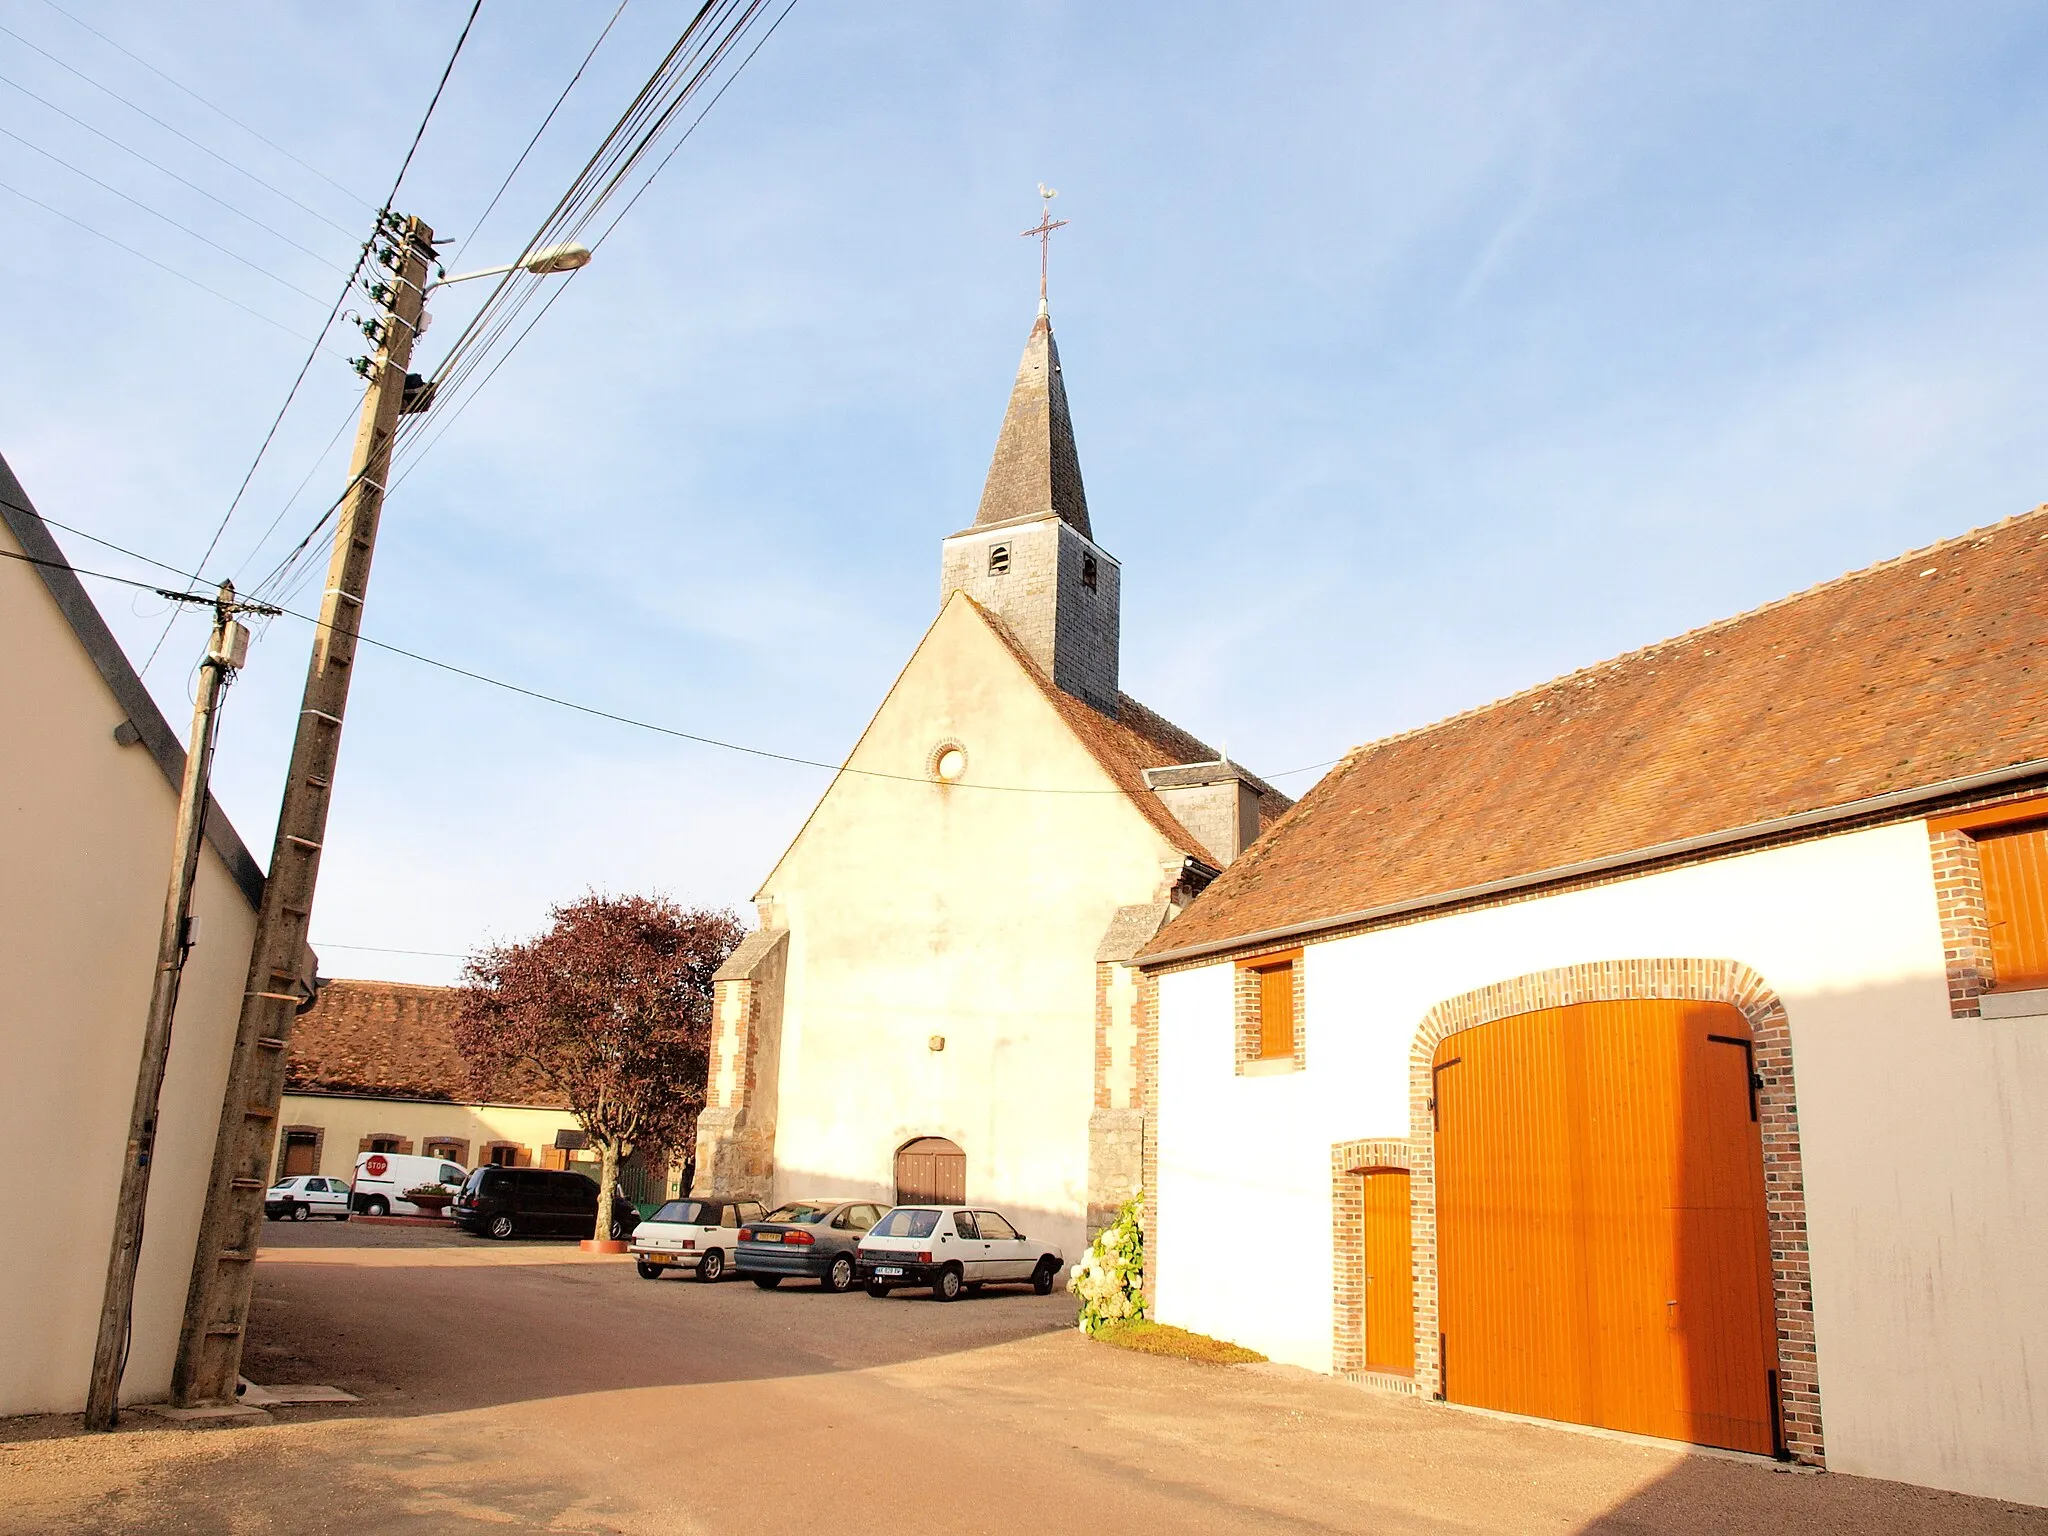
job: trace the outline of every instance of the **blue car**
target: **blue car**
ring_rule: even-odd
[[[841,1294],[851,1289],[855,1280],[855,1250],[860,1240],[880,1218],[884,1209],[871,1201],[791,1201],[778,1207],[762,1219],[749,1221],[741,1228],[736,1246],[736,1269],[764,1290],[774,1289],[787,1278],[817,1279],[821,1289]]]

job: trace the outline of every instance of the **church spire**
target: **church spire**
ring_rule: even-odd
[[[1027,341],[973,526],[983,527],[1052,514],[1084,536],[1092,537],[1085,494],[1056,344],[1044,300]]]

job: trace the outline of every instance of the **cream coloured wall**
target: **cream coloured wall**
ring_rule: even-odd
[[[948,1136],[966,1151],[969,1198],[1010,1211],[1028,1234],[1049,1236],[1077,1258],[1086,1234],[1088,1122],[1093,1097],[1095,948],[1118,906],[1154,900],[1182,858],[1116,788],[978,611],[958,596],[947,603],[849,759],[849,767],[908,776],[913,782],[840,774],[759,896],[791,932],[784,1000],[776,1158],[778,1197],[841,1193],[892,1199],[895,1150],[919,1135]],[[947,741],[966,747],[967,782],[949,787],[927,780],[933,751]],[[973,785],[1031,786],[1082,793],[1020,794]]]
[[[1341,1139],[1408,1136],[1409,1045],[1434,1002],[1524,973],[1604,959],[1696,956],[1737,959],[1759,972],[1787,1006],[1802,1136],[1822,1411],[1831,1468],[2036,1503],[2048,1503],[2048,1407],[2033,1390],[2048,1354],[2048,1032],[2029,1020],[1951,1020],[1925,825],[1914,821],[1306,947],[1304,966],[1307,1071],[1282,1077],[1238,1078],[1232,1072],[1230,967],[1210,966],[1161,977],[1158,1231],[1154,1250],[1160,1317],[1320,1370],[1332,1366],[1331,1145]],[[1278,1266],[1228,1263],[1213,1242],[1254,1206],[1290,1237]]]
[[[567,1110],[288,1093],[282,1101],[278,1142],[273,1147],[272,1174],[282,1167],[282,1139],[285,1129],[318,1128],[325,1131],[318,1173],[351,1179],[362,1138],[387,1132],[412,1140],[414,1153],[422,1153],[428,1137],[455,1137],[470,1142],[464,1164],[473,1168],[483,1161],[482,1147],[488,1142],[509,1140],[527,1148],[533,1165],[540,1166],[542,1149],[554,1146],[557,1131],[578,1129],[578,1122]]]
[[[0,834],[0,1119],[14,1147],[35,1149],[36,1172],[0,1183],[0,1319],[0,1414],[78,1410],[84,1403],[175,831],[176,791],[143,746],[120,747],[111,736],[125,715],[31,566],[0,561]],[[168,1385],[254,927],[253,909],[210,844],[202,855],[195,901],[201,936],[186,969],[163,1094],[123,1400],[162,1398]],[[0,526],[0,549],[20,551],[11,534]],[[236,700],[229,694],[225,728],[232,733]]]

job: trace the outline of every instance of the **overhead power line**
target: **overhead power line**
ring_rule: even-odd
[[[309,163],[132,50],[52,0],[43,0],[47,6],[203,106],[352,199],[365,208],[375,208],[370,201]]]
[[[317,296],[185,224],[165,214],[96,176],[1,126],[0,133],[75,174],[255,272],[316,303],[322,302]]]
[[[323,267],[333,268],[332,258],[308,247],[137,149],[8,77],[0,74],[0,83],[8,86],[149,166],[276,238],[320,262]]]
[[[300,199],[216,151],[172,124],[141,107],[66,61],[0,23],[0,32],[14,39],[107,96],[187,143],[206,155],[315,218],[347,235],[350,231]]]
[[[468,232],[449,259],[455,261],[484,226],[522,167],[572,92],[630,1],[620,0],[618,5],[559,95]]]
[[[302,341],[308,339],[302,332],[214,288],[59,209],[5,182],[0,182],[0,190],[5,190],[26,201],[190,285]],[[310,338],[316,350],[321,349],[321,338]]]
[[[322,327],[320,339],[306,357],[235,493],[196,565],[206,567],[253,480],[309,372],[327,332],[345,304],[385,222],[435,112],[481,8],[482,0],[475,0],[409,144],[390,191],[384,201],[370,239],[364,241],[355,262]],[[172,629],[177,615],[171,614],[139,671],[146,673]]]
[[[612,711],[500,678],[357,632],[358,643],[497,689],[584,715],[669,737],[744,755],[860,777],[925,785],[934,782],[926,776],[867,769],[717,738]],[[182,576],[197,585],[207,585],[206,579],[39,513],[18,503],[9,502],[48,524],[135,559]],[[181,600],[189,595],[138,579],[2,551],[0,555],[29,564],[62,569]],[[1122,794],[1126,791],[1019,785],[997,785],[958,781],[953,787],[1001,792],[1070,795]],[[1265,779],[1286,778],[1334,765],[1339,759],[1265,775]],[[281,614],[322,628],[319,617],[275,604]]]

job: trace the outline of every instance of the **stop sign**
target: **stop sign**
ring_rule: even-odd
[[[380,1154],[372,1154],[364,1164],[364,1173],[373,1178],[384,1176],[388,1170],[389,1165],[384,1155]]]

